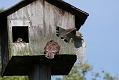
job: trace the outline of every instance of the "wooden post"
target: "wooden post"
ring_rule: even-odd
[[[29,75],[29,79],[32,80],[51,80],[51,70],[49,65],[35,65],[33,69]]]

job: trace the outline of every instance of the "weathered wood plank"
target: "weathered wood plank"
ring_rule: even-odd
[[[45,34],[47,38],[46,41],[52,39],[56,41],[60,44],[61,47],[60,54],[74,54],[73,43],[67,43],[62,40],[56,36],[56,27],[59,26],[66,29],[73,28],[75,27],[74,17],[75,16],[70,13],[64,11],[52,5],[47,2],[45,2],[44,13],[45,11],[44,19],[45,17],[45,21],[44,28],[45,26],[44,30],[45,29],[44,31],[46,31],[46,34]]]
[[[17,55],[29,55],[30,54],[29,51],[29,44],[27,43],[19,43],[13,42],[13,37],[12,32],[13,34],[12,27],[14,26],[19,27],[17,26],[21,27],[26,26],[30,26],[29,21],[19,20],[12,20],[8,21],[9,26],[8,30],[9,34],[9,57]],[[28,32],[29,32],[29,31],[28,30]]]
[[[75,28],[75,16],[68,12],[64,11],[63,10],[58,8],[55,6],[54,7],[54,14],[55,12],[54,16],[55,14],[55,19],[57,26],[59,26],[66,29]]]
[[[9,31],[10,35],[9,33],[10,46],[9,44],[11,56],[14,55],[30,55],[34,54],[35,55],[34,53],[37,53],[38,55],[38,52],[41,53],[37,50],[40,50],[37,48],[39,48],[38,46],[40,45],[38,41],[39,41],[39,34],[42,34],[43,22],[43,1],[41,0],[37,0],[39,1],[34,2],[31,4],[27,5],[27,6],[20,9],[14,13],[8,16]],[[13,38],[12,33],[12,27],[15,26],[19,26],[23,27],[24,26],[28,26],[29,28],[29,43],[21,44],[21,46],[19,45],[17,44],[19,43],[13,43],[12,36]],[[20,47],[22,46],[22,48]]]

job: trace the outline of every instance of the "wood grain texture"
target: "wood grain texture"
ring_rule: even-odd
[[[8,16],[8,22],[9,40],[9,44],[10,58],[11,56],[22,55],[39,55],[44,53],[44,48],[47,42],[51,40],[53,40],[57,42],[61,47],[60,54],[74,54],[74,44],[72,42],[68,43],[65,42],[56,36],[56,27],[59,26],[65,29],[75,28],[75,18],[72,14],[61,9],[45,1],[41,0],[36,0],[30,4],[20,9],[14,13]],[[12,36],[12,26],[28,26],[29,31],[29,43],[24,43],[24,48],[19,48],[18,45],[19,44],[13,43]]]

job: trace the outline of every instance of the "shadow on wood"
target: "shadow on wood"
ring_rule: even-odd
[[[28,76],[29,76],[29,80],[51,80],[51,67],[46,65],[34,65],[34,66]]]
[[[44,55],[34,56],[13,56],[7,65],[4,69],[3,73],[2,71],[2,76],[11,76],[16,75],[20,76],[22,75],[26,75],[30,74],[32,70],[33,70],[35,65],[45,66],[43,65],[50,67],[51,69],[51,75],[68,75],[68,74],[73,66],[76,60],[76,55],[64,54],[60,54],[62,55],[56,55],[54,59],[47,59]]]

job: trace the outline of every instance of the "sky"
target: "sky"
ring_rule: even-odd
[[[84,38],[87,43],[86,58],[88,63],[92,64],[95,70],[104,70],[113,74],[119,76],[119,60],[118,62],[119,54],[119,36],[118,37],[119,31],[119,15],[118,17],[119,11],[119,4],[118,6],[119,1],[117,0],[65,0],[69,3],[89,13],[89,16],[86,21],[84,25],[82,26],[80,31],[84,34]]]
[[[84,38],[87,43],[86,58],[88,63],[92,64],[95,70],[104,70],[113,74],[119,76],[119,60],[118,62],[119,54],[119,36],[118,37],[119,29],[119,15],[118,17],[119,11],[119,4],[118,6],[119,1],[117,0],[65,0],[69,3],[89,13],[89,17],[87,19],[85,23],[82,27],[80,31],[84,34]]]
[[[89,16],[86,21],[84,25],[81,27],[80,32],[82,32],[85,40],[87,44],[86,53],[86,59],[87,63],[91,64],[92,65],[94,70],[97,71],[104,70],[113,74],[117,76],[119,76],[119,60],[118,62],[119,54],[119,35],[118,37],[119,31],[119,0],[64,0],[67,2],[82,10],[87,12],[88,14],[89,12]],[[2,8],[6,9],[18,2],[21,0],[0,0],[0,8]]]

